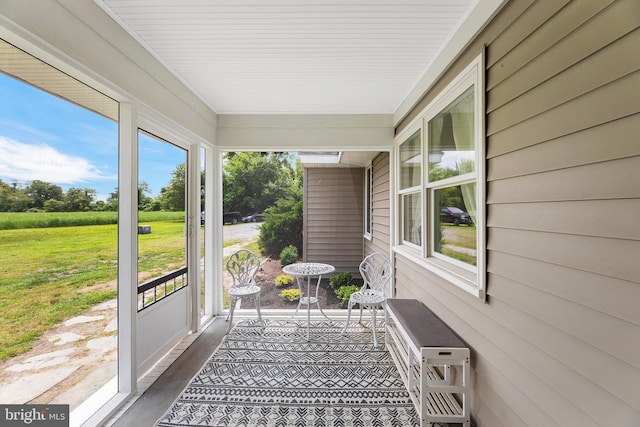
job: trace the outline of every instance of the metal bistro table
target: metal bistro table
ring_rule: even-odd
[[[315,303],[324,317],[331,320],[321,309],[318,299],[318,293],[322,275],[331,273],[335,270],[334,266],[328,264],[318,263],[310,263],[298,263],[288,265],[282,268],[283,273],[295,276],[300,292],[300,298],[298,306],[293,316],[294,318],[302,305],[307,305],[307,340],[310,340],[310,305]],[[316,287],[315,297],[310,296],[310,289],[311,277],[318,276]],[[300,277],[306,277],[307,289],[304,297],[302,296],[303,292],[302,285],[300,281]]]

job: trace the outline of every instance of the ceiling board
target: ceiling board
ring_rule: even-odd
[[[393,113],[416,84],[476,2],[472,0],[351,0],[345,1],[291,0],[94,0],[217,113],[297,113]]]

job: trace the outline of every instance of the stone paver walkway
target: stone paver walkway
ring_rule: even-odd
[[[0,401],[4,404],[14,404],[35,403],[39,404],[54,403],[69,404],[71,411],[116,375],[117,371],[117,303],[115,299],[96,306],[81,315],[69,319],[46,333],[34,343],[32,350],[24,354],[8,360],[0,364]]]

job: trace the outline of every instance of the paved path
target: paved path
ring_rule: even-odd
[[[114,299],[96,306],[81,315],[69,319],[46,333],[34,343],[32,350],[22,355],[9,359],[0,365],[0,402],[5,404],[42,403],[58,403],[69,404],[72,410],[85,399],[117,374],[117,317],[116,300]]]

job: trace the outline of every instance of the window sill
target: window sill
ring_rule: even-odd
[[[434,258],[423,258],[419,252],[405,246],[394,246],[393,250],[395,254],[401,256],[451,283],[453,285],[467,292],[480,299],[484,300],[485,294],[484,290],[478,285],[476,274],[450,264],[445,261]]]

